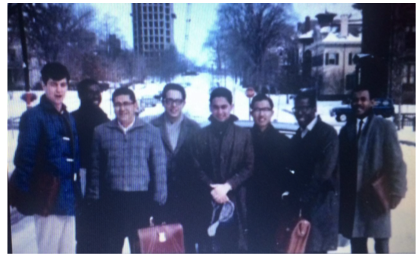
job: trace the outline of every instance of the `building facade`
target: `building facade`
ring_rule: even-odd
[[[158,56],[160,52],[164,51],[174,44],[174,24],[173,19],[176,17],[173,11],[173,3],[132,3],[133,36],[134,44],[134,51],[140,55],[146,57]]]
[[[303,23],[298,23],[299,56],[301,63],[301,74],[306,83],[305,85],[316,89],[319,99],[338,98],[343,98],[350,88],[349,83],[351,75],[354,75],[356,68],[354,61],[354,57],[361,52],[361,45],[362,39],[361,32],[362,20],[358,19],[351,19],[351,15],[344,14],[338,19],[334,19],[338,14],[326,12],[316,15],[317,20],[311,20],[308,16]]]

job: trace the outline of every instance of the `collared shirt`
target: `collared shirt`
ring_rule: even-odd
[[[359,129],[360,121],[364,120],[363,121],[361,129],[363,130],[365,127],[367,123],[368,117],[365,117],[362,119],[357,118],[357,123],[356,127],[357,131],[356,133],[359,133],[360,131]]]
[[[123,131],[125,135],[129,129],[133,127],[135,121],[135,117],[133,121],[133,122],[126,127],[125,127],[118,121],[119,128],[120,127]]]
[[[317,115],[306,127],[305,129],[300,128],[301,130],[301,138],[304,138],[308,132],[312,130],[314,127],[317,121]]]
[[[165,122],[165,126],[166,132],[168,136],[170,143],[172,147],[172,150],[175,150],[180,132],[181,126],[181,124],[184,118],[183,114],[181,114],[180,118],[173,123],[171,123],[169,119],[165,116],[167,115],[164,116]]]

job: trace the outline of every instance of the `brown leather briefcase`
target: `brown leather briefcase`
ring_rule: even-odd
[[[185,253],[184,241],[183,228],[181,224],[170,224],[166,225],[152,226],[147,228],[139,229],[138,232],[139,244],[139,248],[141,253]],[[154,224],[151,222],[152,225]]]
[[[365,201],[369,206],[372,211],[378,214],[382,214],[389,210],[390,210],[390,203],[389,192],[390,194],[389,178],[384,174],[377,173],[365,190]]]
[[[310,232],[311,226],[310,222],[304,219],[300,219],[297,223],[292,232],[289,243],[287,251],[287,253],[304,253],[305,251],[306,245],[308,238]]]

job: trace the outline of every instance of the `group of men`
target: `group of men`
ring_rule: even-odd
[[[18,145],[14,160],[16,168],[9,182],[20,192],[29,194],[31,178],[36,168],[58,177],[60,184],[57,200],[47,216],[35,214],[35,223],[39,252],[70,253],[108,252],[121,253],[126,236],[132,248],[137,244],[137,229],[149,227],[149,219],[152,215],[157,223],[181,223],[184,228],[186,252],[279,252],[278,234],[299,216],[311,221],[311,229],[306,247],[306,253],[324,253],[337,248],[338,232],[351,240],[352,253],[367,253],[367,237],[375,238],[375,252],[389,252],[388,240],[391,235],[389,209],[382,213],[374,212],[370,204],[363,199],[364,189],[377,173],[388,175],[391,208],[395,208],[406,193],[406,170],[395,129],[391,122],[373,115],[373,101],[367,87],[359,86],[352,92],[352,106],[354,115],[341,130],[339,136],[333,127],[325,123],[316,115],[317,109],[315,95],[309,92],[299,92],[295,98],[293,112],[300,127],[291,139],[280,133],[272,126],[273,102],[267,95],[259,94],[253,98],[250,107],[255,124],[250,131],[234,124],[238,118],[231,113],[234,106],[231,92],[225,88],[215,88],[210,95],[210,124],[202,128],[182,112],[187,97],[184,88],[177,84],[167,84],[162,92],[163,114],[148,123],[137,117],[138,105],[134,92],[126,87],[115,89],[112,98],[116,118],[110,121],[99,107],[101,99],[99,84],[91,78],[78,83],[78,92],[81,103],[78,110],[70,114],[63,103],[70,77],[66,67],[59,63],[48,63],[41,70],[44,92],[39,105],[26,111],[21,117]],[[85,175],[86,183],[79,183]]]

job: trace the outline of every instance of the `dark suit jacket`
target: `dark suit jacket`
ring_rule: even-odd
[[[227,126],[222,136],[217,137],[219,129],[215,128],[217,124],[214,119],[210,117],[211,124],[201,130],[195,135],[192,150],[192,156],[194,160],[194,167],[199,184],[204,191],[201,201],[203,209],[200,215],[203,225],[205,231],[210,224],[213,207],[211,203],[212,201],[210,184],[215,183],[228,183],[232,186],[232,190],[228,194],[229,198],[235,205],[235,210],[238,220],[238,250],[246,252],[247,246],[245,239],[246,221],[246,208],[245,181],[252,175],[254,164],[254,154],[251,136],[249,130],[238,127],[234,123],[238,118],[232,115],[227,121]]]
[[[186,200],[192,194],[190,189],[191,185],[191,170],[192,160],[188,153],[189,152],[188,147],[194,134],[200,129],[200,126],[194,121],[185,116],[181,123],[181,127],[177,143],[175,150],[172,149],[166,129],[164,115],[162,114],[157,118],[152,120],[151,124],[158,128],[160,131],[166,155],[167,163],[167,173],[168,195],[167,204],[165,208],[166,212],[163,219],[167,222],[179,222],[182,217],[188,217],[188,215]]]
[[[302,140],[300,128],[292,139],[292,155],[293,167],[296,171],[296,187],[291,191],[296,201],[300,200],[298,207],[302,209],[302,216],[311,222],[311,230],[306,249],[307,252],[313,252],[331,250],[336,249],[337,245],[338,229],[339,189],[338,166],[338,140],[337,133],[334,128],[323,122],[319,116],[317,122],[312,130],[311,129]]]

